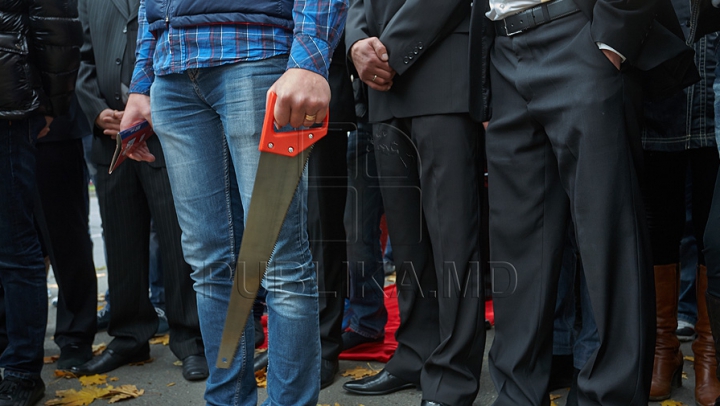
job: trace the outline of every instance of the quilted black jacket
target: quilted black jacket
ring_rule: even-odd
[[[46,115],[55,116],[66,113],[73,93],[80,59],[79,49],[82,42],[82,29],[78,17],[76,0],[0,0],[0,119],[22,119],[35,112]]]

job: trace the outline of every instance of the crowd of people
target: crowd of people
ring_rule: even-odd
[[[204,402],[209,405],[256,405],[258,400],[254,371],[267,366],[267,405],[316,405],[320,390],[335,382],[340,351],[384,339],[386,318],[380,224],[385,215],[397,285],[400,319],[395,354],[378,374],[344,383],[344,390],[361,395],[381,395],[416,387],[422,391],[421,406],[471,405],[477,397],[486,341],[485,300],[493,297],[496,331],[487,362],[497,393],[495,405],[548,405],[551,390],[569,385],[568,405],[641,405],[669,398],[681,381],[683,362],[679,339],[693,340],[696,403],[703,406],[720,404],[717,355],[720,348],[720,119],[720,0],[447,0],[272,0],[199,2],[183,0],[10,0],[0,3],[0,129],[0,405],[36,405],[46,390],[40,375],[48,309],[46,279],[50,264],[59,284],[55,343],[61,349],[57,367],[79,376],[103,373],[149,358],[149,338],[165,331],[187,381],[206,380]],[[259,144],[266,113],[277,127],[310,128],[329,120],[328,134],[315,144],[307,164],[286,176],[299,178],[267,264],[254,305],[232,359],[223,357],[225,320],[241,293],[240,247],[257,236],[258,227],[246,227],[251,207],[281,203],[253,198],[261,173]],[[108,307],[96,315],[97,284],[88,227],[88,181],[97,189],[108,272]],[[156,133],[110,173],[118,133],[145,119]],[[106,326],[113,341],[96,357],[90,349],[97,330]],[[267,338],[259,321],[267,312]],[[684,259],[686,251],[695,253],[690,266]],[[267,352],[253,351],[267,339]],[[278,99],[265,110],[271,92]]]

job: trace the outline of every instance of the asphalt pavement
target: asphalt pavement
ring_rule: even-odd
[[[110,384],[116,387],[123,385],[134,385],[139,389],[144,390],[144,394],[136,398],[123,401],[127,406],[140,405],[162,406],[167,405],[203,405],[204,382],[188,382],[183,379],[181,366],[168,347],[161,344],[153,344],[150,349],[153,362],[138,366],[125,366],[107,374]],[[334,384],[320,392],[319,405],[359,406],[419,405],[421,401],[421,392],[411,389],[384,396],[358,396],[347,393],[342,388],[342,384],[352,378],[338,376]],[[93,196],[91,200],[91,216],[90,221],[94,247],[94,256],[98,279],[98,292],[104,292],[107,286],[107,273],[101,235],[101,229],[97,199]],[[69,389],[82,390],[81,383],[76,379],[59,378],[55,376],[55,364],[46,364],[43,370],[43,378],[46,384],[46,393],[43,403],[55,398],[56,391]],[[473,405],[490,405],[497,396],[488,372],[487,352],[494,337],[494,330],[489,330],[487,338],[487,344],[480,383],[480,392]],[[674,391],[672,399],[686,405],[694,405],[694,375],[691,361],[685,361],[686,376],[683,380],[683,387]],[[55,327],[55,309],[48,299],[49,317],[45,343],[45,357],[59,355],[59,348],[54,344],[52,337]],[[352,369],[358,366],[378,370],[384,367],[382,363],[372,362],[340,361],[340,372]],[[110,343],[111,337],[105,332],[101,332],[96,335],[95,344]],[[554,401],[559,406],[565,405],[566,388],[553,393],[561,396]],[[47,283],[52,296],[57,297],[57,286],[51,274]],[[690,344],[686,343],[681,346],[685,355],[692,355]],[[258,389],[260,403],[266,398],[266,389]],[[108,404],[108,399],[94,400],[93,405]],[[660,405],[660,403],[650,403],[650,405]]]

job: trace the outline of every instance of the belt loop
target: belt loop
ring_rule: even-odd
[[[542,11],[545,23],[546,22],[550,21],[550,16],[547,3],[542,3],[541,6]]]

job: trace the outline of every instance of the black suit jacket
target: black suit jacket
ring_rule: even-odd
[[[346,44],[348,49],[359,40],[371,37],[378,37],[388,50],[389,64],[397,73],[390,91],[380,92],[370,89],[368,93],[370,121],[376,122],[390,119],[435,114],[468,112],[468,92],[467,79],[468,75],[467,52],[471,4],[469,0],[352,0],[346,25]]]
[[[677,91],[699,79],[693,59],[693,51],[685,44],[684,37],[670,0],[619,1],[615,0],[574,0],[591,22],[591,33],[595,41],[605,43],[627,58],[626,63],[628,67],[642,71],[643,89],[646,95],[652,98],[659,98]],[[495,36],[493,22],[486,18],[485,14],[489,9],[489,0],[476,0],[471,19],[470,48],[470,110],[472,116],[481,121],[487,121],[491,116],[491,101],[489,74],[489,55]]]
[[[95,164],[110,165],[115,147],[115,142],[93,123],[103,109],[125,110],[121,88],[123,68],[132,72],[135,60],[134,50],[137,37],[137,19],[139,0],[79,0],[78,5],[80,19],[82,23],[84,39],[81,51],[81,62],[76,89],[79,102],[93,129],[94,138],[90,158]],[[147,140],[148,147],[157,159],[149,165],[155,167],[163,167],[165,163],[158,137],[154,136]]]

